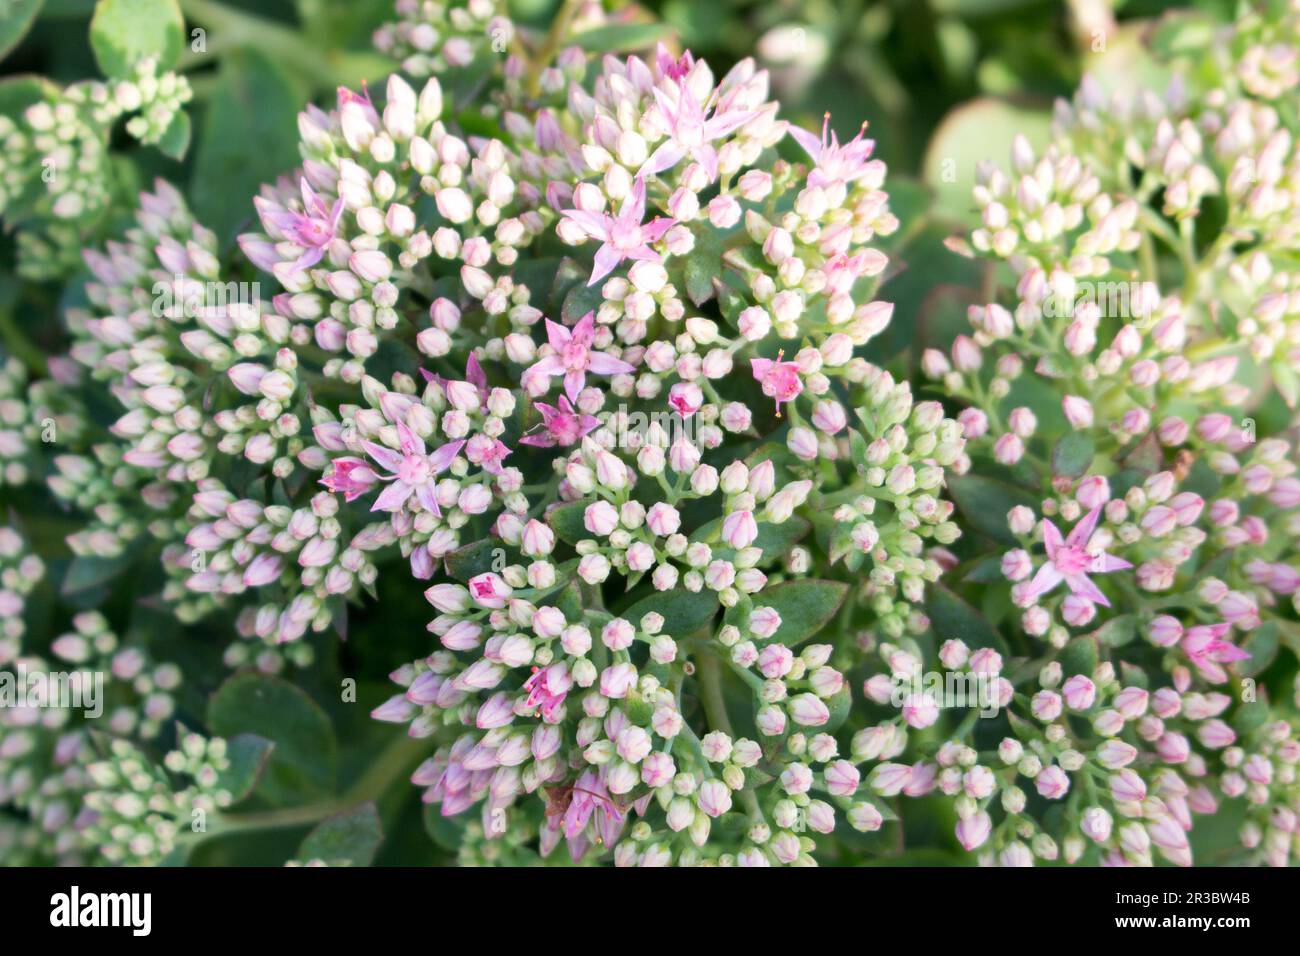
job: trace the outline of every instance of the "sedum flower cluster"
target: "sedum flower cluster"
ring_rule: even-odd
[[[370,715],[419,748],[409,780],[464,864],[809,865],[887,851],[876,831],[906,827],[920,796],[951,800],[953,846],[985,863],[1191,864],[1202,818],[1234,821],[1233,861],[1288,864],[1300,848],[1296,695],[1268,665],[1300,650],[1300,488],[1293,437],[1300,302],[1296,292],[1294,43],[1300,11],[1272,3],[1224,28],[1205,69],[1181,72],[1167,91],[1110,99],[1090,80],[1058,110],[1050,144],[1015,140],[1009,166],[983,165],[974,194],[981,225],[948,245],[990,269],[962,335],[909,361],[880,359],[878,338],[894,318],[884,285],[899,224],[872,139],[802,126],[771,98],[768,74],[747,58],[721,76],[689,52],[594,56],[569,39],[601,19],[586,7],[536,48],[493,2],[402,2],[373,39],[400,72],[298,114],[301,163],[249,199],[250,227],[227,252],[165,180],[140,195],[131,226],[81,253],[91,279],[64,316],[69,349],[32,388],[17,365],[0,375],[0,477],[14,486],[38,477],[76,520],[65,544],[89,568],[151,566],[167,614],[234,632],[224,664],[295,679],[346,637],[349,613],[405,591],[422,596],[415,660],[394,661],[388,697]],[[178,670],[117,639],[104,616],[84,611],[49,647],[23,647],[22,608],[43,569],[10,530],[0,537],[1,660],[106,670],[120,686],[102,736],[61,710],[0,730],[0,801],[31,817],[32,829],[0,838],[41,859],[158,863],[186,845],[185,831],[252,792],[237,745],[175,724]],[[97,171],[112,121],[146,144],[163,138],[189,88],[145,61],[135,83],[69,89],[0,131],[11,155],[35,149],[85,174],[48,184],[52,218],[77,218],[107,203]],[[448,77],[467,68],[481,78],[469,103],[454,98]],[[32,423],[36,413],[60,432],[48,455]],[[0,166],[5,198],[31,187]]]
[[[923,373],[956,402],[972,467],[950,485],[961,512],[981,533],[985,548],[951,556],[955,574],[982,583],[984,605],[999,626],[980,629],[978,650],[951,634],[934,649],[944,670],[987,675],[995,704],[1009,722],[1000,739],[967,721],[923,762],[877,770],[879,786],[941,791],[955,801],[957,840],[984,860],[1010,866],[1060,860],[1120,865],[1191,864],[1201,819],[1231,814],[1239,846],[1234,859],[1287,866],[1297,856],[1297,730],[1292,689],[1256,681],[1280,652],[1298,645],[1300,496],[1293,433],[1300,325],[1287,325],[1290,263],[1298,246],[1294,228],[1295,118],[1277,102],[1298,81],[1284,67],[1295,52],[1267,42],[1300,24],[1295,8],[1274,4],[1243,17],[1216,41],[1215,69],[1178,73],[1166,92],[1108,96],[1089,78],[1072,101],[1058,103],[1052,142],[1039,151],[1017,138],[1009,167],[984,166],[973,196],[983,223],[950,248],[1006,266],[1012,279],[969,309],[970,330],[922,357]],[[908,700],[890,726],[929,727],[940,716],[933,700]],[[894,675],[921,666],[916,649],[881,646],[881,657]]]

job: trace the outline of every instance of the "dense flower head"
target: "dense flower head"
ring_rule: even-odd
[[[374,42],[402,68],[381,83],[339,89],[298,115],[301,163],[261,188],[230,251],[164,180],[140,194],[133,225],[81,252],[91,278],[64,316],[71,347],[35,385],[17,362],[0,365],[0,483],[44,486],[76,516],[63,583],[147,555],[161,567],[155,608],[188,626],[206,618],[235,633],[220,657],[238,681],[336,662],[353,608],[420,607],[393,626],[391,687],[365,708],[422,750],[412,774],[430,829],[455,828],[462,863],[533,863],[554,857],[619,865],[802,865],[837,859],[840,837],[892,827],[920,796],[952,802],[951,846],[989,863],[1190,864],[1198,818],[1240,811],[1240,859],[1284,865],[1296,857],[1295,709],[1263,675],[1281,648],[1300,648],[1300,489],[1293,435],[1300,300],[1294,276],[1295,115],[1284,106],[1300,72],[1262,39],[1296,24],[1244,15],[1231,32],[1218,77],[1110,101],[1090,79],[1058,112],[1049,143],[1015,139],[1008,166],[982,164],[973,195],[980,222],[948,248],[990,268],[963,329],[914,356],[890,357],[881,338],[894,316],[886,282],[900,227],[867,125],[841,140],[829,115],[807,130],[772,100],[768,73],[746,58],[720,77],[691,51],[594,57],[559,34],[537,63],[493,2],[401,2]],[[64,710],[0,721],[0,799],[40,824],[28,851],[48,859],[154,863],[187,850],[194,812],[221,814],[251,790],[238,776],[259,741],[196,733],[175,722],[179,671],[87,610],[45,648],[24,645],[26,601],[44,570],[15,529],[0,529],[0,664],[92,666],[117,678],[109,741],[92,744],[83,720]],[[157,82],[160,105],[127,131],[151,143],[189,88]],[[61,436],[45,470],[27,466],[50,427]],[[133,100],[79,121],[100,134]],[[41,140],[0,124],[0,141],[42,150]],[[480,79],[469,105],[453,85],[467,71]],[[17,188],[0,165],[0,210]],[[1220,199],[1227,220],[1197,229]],[[26,123],[49,127],[38,103]]]

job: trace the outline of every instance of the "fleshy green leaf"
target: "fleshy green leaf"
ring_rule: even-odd
[[[616,52],[629,52],[644,49],[671,33],[672,29],[669,25],[661,23],[639,23],[635,24],[612,24],[585,31],[571,38],[570,42],[588,51],[597,53]]]
[[[1058,658],[1065,676],[1081,675],[1091,677],[1099,663],[1097,642],[1089,636],[1082,636],[1071,639],[1061,652]]]
[[[2,58],[19,43],[26,34],[39,12],[44,0],[0,0],[0,58]]]
[[[1014,507],[1022,505],[1036,511],[1037,500],[1026,490],[992,479],[970,475],[948,478],[948,489],[954,503],[968,523],[977,531],[995,540],[1010,544],[1016,541],[1007,524],[1007,514]]]
[[[1252,630],[1249,635],[1242,643],[1242,649],[1249,653],[1252,657],[1237,663],[1235,670],[1244,677],[1255,677],[1264,671],[1275,659],[1279,648],[1279,628],[1276,622],[1269,621]]]
[[[243,733],[227,741],[227,749],[230,766],[220,777],[217,786],[230,792],[234,804],[247,798],[256,787],[275,748],[273,741],[251,733]]]
[[[325,820],[309,833],[299,848],[296,857],[299,861],[321,860],[331,863],[346,862],[353,866],[369,866],[383,840],[382,826],[374,802],[366,802]]]
[[[447,554],[444,559],[447,572],[454,579],[464,582],[478,575],[492,570],[494,553],[497,549],[492,540],[484,539],[464,546]]]
[[[129,550],[115,557],[79,556],[73,558],[64,577],[61,589],[62,596],[68,597],[105,584],[127,569],[132,564],[135,554]]]
[[[644,614],[656,612],[664,616],[663,633],[678,638],[691,634],[708,624],[719,606],[717,595],[708,589],[695,592],[680,587],[671,590],[655,592],[636,602],[619,615],[636,625]]]
[[[1112,647],[1122,646],[1130,642],[1137,636],[1137,620],[1133,614],[1124,614],[1108,620],[1095,630],[1091,635],[1101,644]]]
[[[836,616],[848,593],[849,585],[843,582],[817,579],[799,579],[782,583],[764,591],[755,598],[755,605],[772,607],[780,614],[782,622],[771,640],[789,647],[793,647],[815,636]]]
[[[179,160],[183,158],[189,147],[192,128],[189,115],[182,111],[178,111],[158,142],[157,147],[165,155],[172,159]]]
[[[1071,478],[1078,478],[1086,474],[1095,454],[1095,446],[1091,439],[1083,432],[1069,432],[1056,443],[1052,453],[1052,469],[1055,475]]]
[[[550,510],[546,516],[546,520],[559,539],[571,544],[593,537],[584,524],[584,515],[586,508],[593,502],[587,498],[579,501],[566,503]]]
[[[283,805],[298,803],[327,794],[333,789],[337,760],[337,747],[332,726],[326,714],[305,692],[281,679],[250,671],[234,674],[219,687],[209,702],[207,723],[213,732],[228,739],[247,733],[257,735],[276,744],[256,791],[269,801]]]
[[[222,241],[228,241],[243,224],[254,217],[252,203],[240,197],[256,195],[262,183],[271,182],[299,163],[296,126],[299,98],[280,68],[261,55],[243,49],[226,55],[212,91],[203,126],[203,133],[195,153],[191,194],[197,217],[215,231]]]
[[[947,115],[933,133],[923,161],[924,182],[934,190],[936,210],[958,220],[971,223],[978,222],[978,211],[971,197],[978,162],[992,160],[1004,166],[1009,160],[1011,145],[1016,134],[1024,134],[1035,148],[1045,145],[1049,137],[1050,117],[1047,111],[1023,109],[1003,100],[990,97],[981,97],[957,107]]]
[[[90,40],[96,61],[104,75],[111,78],[129,78],[137,61],[149,57],[155,57],[160,72],[170,69],[178,61],[184,45],[184,22],[176,0],[98,0],[90,27]]]
[[[971,648],[990,647],[1005,655],[1007,651],[1005,640],[974,607],[942,585],[934,584],[927,588],[926,610],[931,620],[932,629],[940,641],[959,639]]]

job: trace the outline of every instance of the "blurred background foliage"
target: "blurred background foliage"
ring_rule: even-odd
[[[865,120],[890,173],[887,187],[904,228],[887,242],[894,270],[881,295],[897,304],[893,325],[873,346],[874,357],[904,366],[928,346],[949,339],[980,285],[979,266],[947,251],[941,241],[971,219],[970,189],[979,160],[1005,160],[1016,132],[1045,141],[1053,99],[1069,95],[1088,71],[1109,89],[1166,83],[1144,46],[1153,22],[1192,6],[1221,19],[1230,17],[1232,0],[1169,4],[1153,0],[646,0],[638,5],[609,0],[604,7],[646,48],[659,39],[708,59],[718,77],[747,55],[769,70],[785,116],[816,129],[827,111],[840,138],[853,136]],[[298,162],[296,115],[306,101],[332,105],[336,85],[379,84],[393,65],[371,49],[371,32],[393,15],[390,0],[179,0],[190,42],[179,65],[194,88],[191,147],[179,162],[116,133],[121,217],[81,237],[89,245],[124,224],[139,188],[158,175],[182,187],[199,219],[216,231],[230,252],[235,235],[253,225],[252,195]],[[427,650],[427,607],[417,586],[400,575],[382,575],[379,599],[352,611],[346,641],[321,640],[319,665],[289,678],[308,693],[295,706],[318,709],[338,752],[330,771],[341,793],[392,743],[394,732],[366,715],[388,695],[387,672]],[[149,600],[161,582],[150,573],[67,586],[69,555],[61,539],[77,524],[36,485],[4,502],[54,567],[33,609],[32,633],[57,634],[80,607],[102,607],[122,635],[142,634],[188,674],[178,716],[192,726],[203,725],[209,697],[229,672],[218,659],[231,634],[231,620],[220,615],[185,629]],[[40,74],[62,85],[99,75],[87,36],[94,0],[0,0],[0,83],[18,74]],[[38,364],[65,349],[56,315],[79,295],[77,283],[34,282],[16,276],[13,237],[0,235],[0,329],[12,353],[14,331]],[[386,838],[377,863],[453,863],[465,821],[424,814],[417,791],[400,779],[378,799]],[[302,840],[302,829],[247,834],[204,844],[195,863],[278,863]],[[952,848],[951,823],[921,808],[907,843]],[[524,28],[545,32],[560,0],[509,0],[510,15]],[[861,847],[903,863],[909,850],[882,837]],[[932,848],[911,862],[969,862],[961,854]],[[346,676],[357,680],[356,703],[341,702],[337,688]],[[392,758],[413,765],[423,756],[418,743]],[[17,20],[36,12],[29,30]]]

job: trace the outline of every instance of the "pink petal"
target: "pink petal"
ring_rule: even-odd
[[[616,268],[623,258],[622,254],[610,244],[600,246],[594,258],[593,272],[587,284],[589,286],[596,284]]]
[[[378,496],[370,511],[378,510],[392,512],[400,510],[414,490],[411,486],[401,481],[394,481]]]
[[[603,213],[598,213],[575,209],[563,210],[563,215],[570,219],[592,238],[604,241],[608,239],[608,216]]]
[[[685,156],[685,150],[678,145],[675,140],[669,139],[659,146],[643,165],[637,175],[641,177],[660,173],[673,167]]]
[[[1086,546],[1096,527],[1101,513],[1101,507],[1093,509],[1076,524],[1067,537],[1065,542],[1068,546],[1081,548]]]
[[[399,437],[399,443],[403,452],[409,455],[423,455],[426,449],[423,440],[404,423],[399,421],[395,424]]]
[[[1094,559],[1094,564],[1090,571],[1094,572],[1105,573],[1132,568],[1133,566],[1130,562],[1118,557],[1103,552]]]
[[[1063,575],[1049,562],[1041,567],[1032,580],[1025,592],[1026,598],[1035,598],[1050,591],[1063,579]]]
[[[720,114],[716,114],[704,124],[705,139],[710,140],[718,139],[730,133],[759,115],[758,111],[744,111],[734,110]]]
[[[588,369],[596,374],[609,375],[634,372],[634,366],[603,352],[590,352]]]
[[[1074,574],[1065,577],[1066,583],[1073,593],[1088,600],[1106,607],[1110,607],[1110,603],[1105,596],[1090,579],[1086,574]]]
[[[404,458],[402,454],[389,448],[367,441],[362,443],[364,449],[377,463],[391,473],[395,473],[402,465]]]
[[[565,367],[561,359],[556,355],[550,355],[539,360],[529,367],[526,374],[553,376],[563,373]]]
[[[581,370],[576,370],[567,372],[564,378],[564,388],[566,393],[570,399],[576,401],[579,393],[585,385],[585,372]]]
[[[1062,536],[1056,526],[1049,520],[1043,518],[1042,527],[1044,542],[1049,560],[1054,559],[1058,550],[1063,545]]]
[[[430,466],[435,475],[447,469],[465,444],[466,440],[459,440],[442,445],[429,456]]]
[[[432,483],[426,482],[415,489],[416,496],[422,506],[428,511],[437,516],[441,516],[441,512],[437,501],[435,488]]]
[[[549,319],[545,319],[548,341],[552,348],[558,351],[562,350],[571,340],[571,332],[561,324],[556,323]]]
[[[810,132],[791,124],[787,131],[814,161],[818,160],[822,146],[821,138]]]
[[[716,181],[718,174],[718,158],[717,151],[707,143],[703,143],[695,148],[692,152],[693,157],[701,164],[708,176],[710,182]]]

